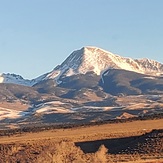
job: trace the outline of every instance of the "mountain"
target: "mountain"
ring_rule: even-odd
[[[31,86],[30,87],[39,82],[43,79],[44,79],[44,76],[46,75],[41,75],[40,77],[30,80],[29,79],[25,79],[21,76],[20,75],[7,73],[8,74],[3,73],[1,74],[0,75],[0,83],[9,83],[21,85],[27,86]]]
[[[34,99],[39,100],[40,98],[40,94],[31,87],[15,84],[7,83],[6,83],[1,83],[0,86],[0,102],[3,101],[7,101],[13,103],[11,102],[17,101],[21,101],[22,99],[23,103],[25,100],[27,103],[31,103],[29,102],[36,100]]]
[[[48,93],[64,98],[76,98],[84,96],[82,95],[83,89],[91,89],[98,97],[97,92],[102,92],[117,96],[121,94],[126,95],[154,94],[162,93],[163,89],[163,80],[162,76],[163,72],[163,64],[159,63],[159,62],[147,59],[134,59],[122,57],[106,51],[102,49],[95,47],[84,47],[79,50],[72,52],[68,58],[60,65],[54,68],[54,70],[44,75],[40,76],[40,82],[37,82],[33,87],[40,93]]]
[[[11,83],[21,85],[32,86],[33,84],[33,82],[29,80],[24,79],[22,76],[14,74],[6,73],[8,74],[2,73],[0,76],[0,83]]]
[[[63,76],[69,76],[67,77],[77,74],[85,74],[88,72],[93,72],[97,75],[101,75],[102,73],[108,69],[121,69],[135,72],[148,75],[159,76],[163,74],[163,64],[159,63],[159,62],[147,59],[139,59],[141,60],[135,59],[127,58],[116,55],[112,53],[96,47],[84,47],[79,50],[77,50],[71,53],[69,57],[60,65],[54,68],[54,70],[44,75],[43,80],[51,79],[55,79],[58,85],[62,81],[58,80]]]
[[[134,59],[122,57],[96,47],[83,47],[82,49],[76,50],[69,55],[62,64],[57,66],[51,71],[31,80],[24,79],[20,75],[12,74],[0,74],[0,122],[8,124],[9,122],[18,125],[26,125],[33,122],[39,125],[42,123],[53,123],[57,124],[64,123],[84,123],[100,121],[111,119],[132,117],[133,114],[134,117],[153,114],[162,113],[163,103],[163,64],[159,63],[159,62],[147,59]],[[5,127],[0,125],[0,128]]]
[[[104,91],[110,94],[115,95],[123,94],[126,95],[130,95],[149,94],[159,94],[162,92],[163,94],[163,77],[157,76],[151,76],[143,74],[138,73],[136,72],[119,69],[112,69],[105,71],[102,76],[100,84]]]
[[[109,69],[119,69],[126,70],[143,74],[148,75],[156,76],[160,76],[163,75],[163,64],[160,63],[156,61],[148,59],[135,59],[127,58],[119,56],[107,51],[100,48],[94,47],[83,47],[83,48],[73,51],[66,59],[62,64],[57,66],[50,72],[40,76],[40,77],[30,80],[23,79],[20,75],[10,74],[1,74],[0,77],[0,83],[11,83],[23,85],[28,86],[32,86],[42,81],[50,79],[54,79],[57,85],[61,83],[61,78],[66,76],[67,77],[79,74],[85,74],[89,72],[92,72],[99,76]]]

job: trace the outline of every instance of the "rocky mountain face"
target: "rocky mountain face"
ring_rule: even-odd
[[[44,80],[53,79],[55,80],[58,85],[60,83],[59,79],[64,76],[68,77],[71,76],[79,74],[85,74],[89,72],[93,72],[97,75],[101,75],[106,71],[109,69],[119,69],[126,70],[152,76],[159,76],[163,75],[163,64],[160,63],[156,61],[148,59],[134,59],[122,57],[120,56],[96,47],[84,47],[79,50],[76,50],[70,54],[67,58],[62,64],[55,67],[52,71],[32,80],[27,80],[23,79],[20,75],[10,74],[1,74],[0,77],[0,83],[10,83],[19,84],[27,86],[32,86]]]
[[[4,122],[19,122],[27,124],[30,121],[37,121],[62,123],[62,121],[67,123],[72,122],[86,122],[111,119],[121,117],[124,113],[132,116],[130,117],[136,117],[140,115],[158,113],[162,112],[163,104],[163,64],[159,63],[159,62],[147,59],[134,59],[122,57],[96,47],[85,47],[71,53],[67,59],[62,64],[55,67],[52,71],[42,75],[36,79],[30,80],[23,79],[21,76],[13,74],[0,74],[0,119]],[[26,108],[25,110],[21,108]]]
[[[147,59],[133,60],[135,59],[126,58],[116,55],[96,47],[84,47],[83,49],[77,50],[70,54],[70,55],[62,64],[58,66],[52,71],[40,77],[41,81],[34,85],[34,87],[41,92],[43,89],[47,94],[52,86],[50,84],[49,88],[46,84],[46,92],[44,88],[45,83],[49,83],[49,80],[53,80],[53,84],[55,88],[70,89],[69,93],[66,94],[66,98],[70,96],[81,89],[84,88],[95,90],[100,87],[103,91],[103,92],[115,95],[123,94],[128,95],[151,94],[157,94],[163,91],[162,87],[163,81],[162,75],[163,73],[163,64],[158,62]]]
[[[56,82],[60,83],[59,79],[63,76],[70,76],[78,74],[85,74],[88,72],[93,72],[97,75],[102,75],[104,71],[105,71],[109,69],[119,69],[126,70],[143,74],[155,76],[161,76],[163,73],[163,64],[159,63],[159,62],[147,59],[142,59],[138,60],[138,59],[125,58],[106,51],[102,49],[95,47],[83,47],[82,49],[74,51],[70,55],[61,65],[57,66],[54,70],[49,73],[45,74],[43,80],[48,79],[54,79]]]
[[[33,83],[29,80],[25,80],[22,76],[14,74],[12,74],[6,73],[8,74],[2,73],[0,76],[0,83],[12,83],[22,85],[28,86],[32,86]]]
[[[105,72],[102,77],[101,84],[100,84],[104,91],[111,94],[116,95],[120,94],[129,95],[150,94],[160,94],[163,90],[163,78],[161,77],[155,76],[151,76],[138,73],[130,71],[128,71],[120,69],[112,69],[105,71]]]

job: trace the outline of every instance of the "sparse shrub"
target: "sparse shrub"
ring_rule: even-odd
[[[98,150],[95,154],[94,161],[94,163],[107,163],[107,155],[108,149],[103,145],[101,145]]]
[[[67,139],[56,144],[55,145],[54,147],[48,148],[48,150],[44,150],[38,158],[37,160],[38,162],[47,163],[47,162],[52,163],[85,163],[85,162],[82,157],[85,154],[79,149],[81,148],[76,147],[73,142],[68,141]]]

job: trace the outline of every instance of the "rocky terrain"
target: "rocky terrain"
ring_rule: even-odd
[[[31,80],[23,79],[20,75],[10,74],[0,74],[0,115],[1,129],[10,127],[15,128],[29,124],[33,122],[35,124],[54,124],[69,123],[73,124],[94,122],[112,119],[121,119],[162,113],[163,103],[163,64],[149,59],[134,59],[122,57],[120,56],[96,47],[83,47],[82,49],[76,50],[69,55],[62,64],[57,66],[50,72],[44,74],[37,78]]]

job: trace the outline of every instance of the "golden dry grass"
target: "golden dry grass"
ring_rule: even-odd
[[[68,129],[56,129],[47,131],[43,131],[35,133],[27,133],[19,134],[8,137],[1,137],[0,142],[0,161],[4,160],[12,163],[17,162],[26,163],[24,162],[39,163],[72,163],[83,163],[87,162],[94,163],[129,162],[138,162],[142,163],[146,162],[156,162],[161,163],[163,160],[159,157],[161,159],[156,159],[157,153],[150,156],[147,155],[141,156],[137,153],[133,155],[127,154],[109,154],[109,150],[103,145],[100,146],[98,151],[94,153],[84,153],[79,147],[75,146],[75,142],[92,141],[115,138],[121,138],[133,136],[138,136],[149,132],[154,129],[163,129],[163,118],[158,120],[135,121],[123,123],[113,124],[106,124],[93,126],[79,127]],[[142,159],[144,156],[148,160]]]
[[[163,119],[160,119],[156,120],[151,120],[139,121],[141,120],[136,121],[123,123],[113,124],[105,124],[92,126],[80,127],[68,129],[57,129],[46,131],[42,131],[38,133],[25,133],[21,135],[14,135],[11,137],[1,137],[0,142],[1,143],[6,143],[18,141],[36,140],[41,139],[61,139],[65,138],[76,141],[83,141],[88,140],[86,141],[93,140],[98,140],[107,138],[111,138],[129,136],[141,135],[142,134],[150,131],[154,129],[162,129],[163,127]]]

